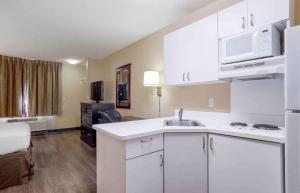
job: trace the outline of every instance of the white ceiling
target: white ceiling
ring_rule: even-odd
[[[175,20],[192,12],[212,1],[213,0],[0,0],[0,54],[35,59],[62,60],[69,58],[78,58],[76,59],[91,58],[100,59],[174,22]]]

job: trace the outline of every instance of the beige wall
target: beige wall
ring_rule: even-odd
[[[87,93],[86,91],[87,83],[84,77],[86,77],[86,67],[83,65],[77,65],[63,64],[62,71],[62,115],[58,117],[50,117],[50,119],[48,127],[51,129],[78,127],[80,126],[80,102],[84,101]]]
[[[111,55],[99,62],[97,66],[92,67],[88,70],[94,72],[98,71],[100,75],[95,78],[95,76],[89,77],[89,79],[105,80],[105,100],[109,102],[115,102],[115,68],[132,62],[132,82],[131,86],[132,90],[131,94],[132,104],[132,108],[129,110],[120,110],[122,114],[138,116],[149,118],[158,116],[158,100],[155,94],[151,88],[143,86],[143,73],[147,70],[156,70],[161,72],[161,79],[163,83],[163,39],[164,35],[179,28],[189,24],[213,13],[220,9],[239,1],[237,0],[220,0],[200,10],[153,34]],[[226,112],[230,111],[230,88],[229,84],[215,84],[211,85],[205,85],[182,87],[171,87],[163,86],[161,103],[162,105],[162,116],[168,116],[173,114],[175,108],[182,107],[189,109],[207,111],[211,111]],[[209,98],[215,98],[215,108],[208,108],[208,102]]]

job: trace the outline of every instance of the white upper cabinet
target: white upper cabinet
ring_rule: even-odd
[[[215,82],[218,81],[217,75],[218,73],[218,45],[217,14],[214,14],[196,22],[186,27],[180,29],[165,36],[164,47],[164,55],[165,59],[164,64],[164,69],[166,85],[184,85]]]
[[[258,27],[270,24],[289,19],[289,0],[242,0],[242,1],[228,8],[222,10],[218,12],[218,22],[219,32],[218,37],[222,38],[237,34]]]
[[[271,0],[248,0],[248,18],[249,28],[252,28],[265,25],[287,19],[289,18],[289,0],[275,0],[277,1]]]
[[[164,44],[164,70],[165,80],[166,84],[171,85],[182,84],[186,79],[186,74],[184,74],[184,68],[185,70],[187,59],[186,61],[187,54],[186,50],[188,46],[186,39],[187,38],[185,34],[186,34],[185,29],[181,29],[166,36],[165,35]]]
[[[188,54],[187,62],[187,71],[186,69],[187,77],[187,81],[190,83],[206,83],[218,81],[218,40],[217,17],[217,13],[199,21],[190,27],[188,38],[189,46],[187,50]]]
[[[218,18],[219,34],[219,38],[225,37],[245,31],[248,27],[247,16],[247,2],[248,1],[244,0],[243,1],[223,10],[218,13]]]

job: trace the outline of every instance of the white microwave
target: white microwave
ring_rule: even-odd
[[[225,38],[220,40],[221,58],[221,64],[227,64],[234,63],[263,58],[277,56],[281,54],[280,37],[280,32],[272,25],[267,25],[269,26],[261,27],[253,31],[249,32],[242,33],[237,35]]]

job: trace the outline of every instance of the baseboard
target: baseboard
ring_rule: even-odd
[[[68,128],[54,129],[48,130],[36,131],[32,131],[31,134],[33,136],[40,135],[44,135],[50,133],[66,132],[69,131],[79,130],[82,128],[80,127],[71,127],[73,128]]]
[[[68,128],[54,129],[48,130],[49,133],[56,132],[61,132],[70,131],[79,130],[82,128],[80,127],[70,127],[72,128]]]
[[[31,131],[31,136],[35,136],[44,135],[48,134],[48,130],[44,130],[42,131]]]

